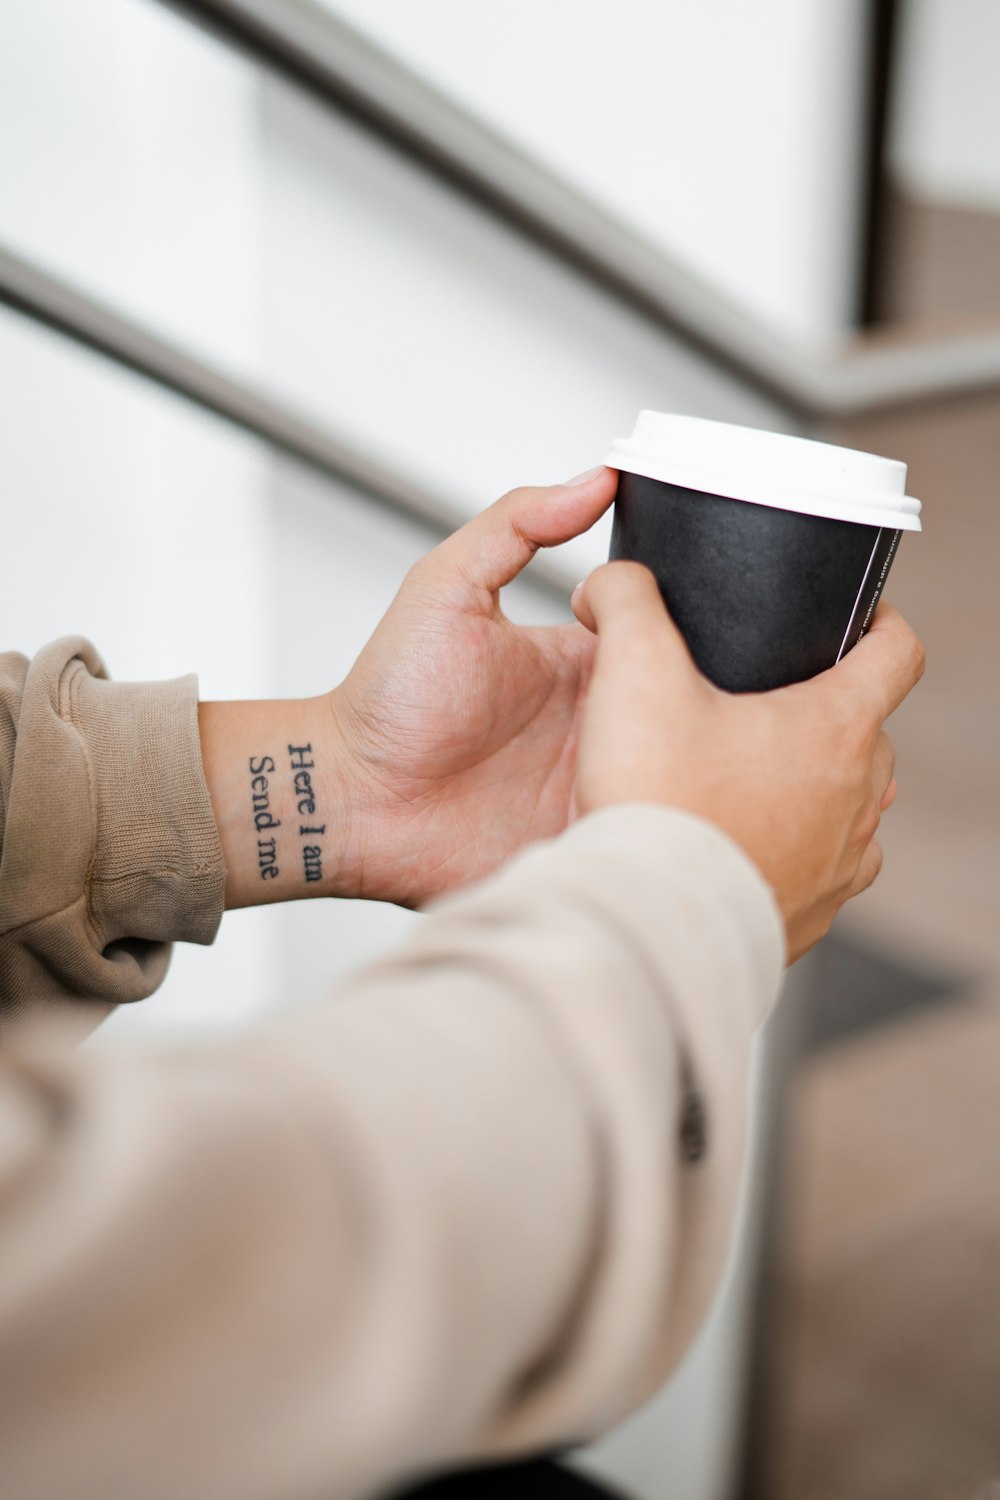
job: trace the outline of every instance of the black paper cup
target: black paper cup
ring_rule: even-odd
[[[763,691],[801,681],[833,665],[859,640],[871,621],[904,530],[920,531],[920,502],[905,495],[905,463],[813,441],[694,418],[643,411],[630,438],[616,440],[605,462],[620,471],[610,557],[637,560],[650,568],[700,670],[717,685],[732,692]]]

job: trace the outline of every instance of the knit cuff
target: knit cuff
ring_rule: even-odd
[[[64,702],[84,744],[96,821],[95,848],[87,885],[90,918],[105,944],[125,937],[164,942],[178,940],[206,944],[214,940],[223,912],[225,872],[221,846],[202,767],[197,711],[197,679],[193,676],[157,683],[118,683],[91,676],[81,660],[73,663],[63,681]]]

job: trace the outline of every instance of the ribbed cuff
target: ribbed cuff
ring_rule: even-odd
[[[95,678],[79,661],[62,687],[69,697],[69,714],[85,745],[97,822],[94,859],[87,887],[91,919],[105,942],[129,937],[162,942],[178,940],[206,944],[213,941],[223,914],[225,870],[221,846],[202,766],[197,710],[197,681],[194,675],[158,683],[117,683]]]

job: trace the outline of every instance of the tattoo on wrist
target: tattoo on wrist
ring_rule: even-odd
[[[301,848],[305,883],[321,882],[323,875],[323,848],[316,840],[326,834],[326,824],[318,822],[317,800],[310,772],[315,768],[311,743],[297,746],[288,745],[297,811],[300,817],[309,819],[309,823],[299,823],[299,835],[303,842]]]
[[[312,777],[315,765],[311,743],[288,746],[295,809],[301,820],[298,825],[304,884],[320,882],[323,877],[323,845],[318,841],[326,835],[326,824],[320,811]],[[282,821],[274,816],[271,803],[272,780],[276,773],[276,762],[270,754],[249,756],[251,807],[253,824],[257,839],[257,859],[260,878],[266,881],[277,879],[279,874],[277,830],[282,827]]]
[[[260,878],[265,881],[278,878],[280,871],[277,861],[277,839],[273,833],[268,837],[261,837],[266,831],[281,828],[281,821],[274,818],[270,803],[270,785],[268,777],[275,773],[275,763],[271,755],[249,757],[249,768],[251,775],[251,798],[254,828],[257,834],[257,855]]]

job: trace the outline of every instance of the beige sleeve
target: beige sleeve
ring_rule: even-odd
[[[93,646],[81,638],[67,638],[46,647],[30,661],[17,654],[0,654],[0,1012],[6,1031],[46,1010],[71,1011],[78,1029],[89,1029],[115,1004],[147,997],[161,983],[168,965],[171,940],[211,943],[223,913],[224,863],[200,760],[195,678],[149,684],[111,683]]]
[[[91,1046],[71,1057],[7,1051],[0,1075],[0,1490],[19,1500],[316,1500],[377,1494],[407,1476],[474,1457],[557,1446],[598,1432],[651,1392],[681,1358],[711,1299],[727,1247],[742,1162],[750,1038],[775,996],[783,955],[782,932],[770,893],[746,858],[715,829],[682,813],[633,805],[589,817],[557,841],[532,848],[490,881],[441,905],[397,956],[362,973],[330,1004],[208,1049],[156,1055],[110,1053]]]

